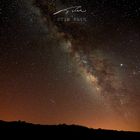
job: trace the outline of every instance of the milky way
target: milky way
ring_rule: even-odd
[[[95,128],[126,130],[140,131],[140,81],[140,11],[139,0],[132,1],[124,0],[12,0],[1,0],[0,5],[0,76],[0,120],[5,120],[10,121],[17,120],[21,120],[34,123],[45,124],[56,124],[60,123],[84,125],[85,126]]]
[[[113,57],[112,57],[99,46],[95,46],[95,42],[93,38],[92,39],[93,31],[89,31],[91,27],[88,27],[87,23],[83,23],[75,22],[74,23],[60,22],[60,23],[56,21],[53,13],[57,12],[55,11],[61,7],[65,7],[68,5],[61,4],[58,8],[56,3],[52,1],[36,1],[36,5],[39,5],[40,10],[42,14],[42,19],[46,24],[46,25],[50,30],[51,33],[62,42],[62,46],[64,50],[68,53],[76,63],[78,68],[77,68],[83,78],[91,87],[95,91],[92,93],[97,95],[98,97],[103,98],[105,106],[109,106],[110,109],[118,112],[121,116],[126,117],[128,117],[128,113],[126,109],[126,105],[127,105],[129,99],[129,95],[127,94],[126,96],[127,90],[124,86],[122,78],[117,68],[113,63]],[[69,16],[70,16],[74,13],[70,13]]]

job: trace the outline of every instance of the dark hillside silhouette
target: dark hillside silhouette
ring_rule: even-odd
[[[87,128],[82,126],[74,125],[64,125],[66,124],[58,125],[45,125],[33,124],[20,121],[14,122],[8,122],[0,121],[0,132],[6,136],[10,136],[12,138],[21,138],[28,139],[30,135],[33,138],[38,138],[41,140],[52,140],[54,139],[59,140],[63,139],[68,140],[100,140],[98,139],[105,140],[140,140],[140,132],[119,131],[111,130],[93,129]],[[4,131],[5,133],[5,134],[3,133]]]

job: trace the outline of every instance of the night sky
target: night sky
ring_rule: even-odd
[[[97,128],[123,130],[140,131],[140,9],[139,0],[1,0],[0,3],[0,120],[12,121],[15,120],[21,120],[34,123],[47,124],[58,124],[62,123],[83,125],[88,127]],[[75,6],[80,6],[77,11],[73,8],[63,11],[61,10]]]

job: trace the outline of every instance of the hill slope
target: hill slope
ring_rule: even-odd
[[[136,132],[120,131],[109,130],[95,129],[90,129],[82,126],[72,125],[45,125],[33,124],[19,121],[17,122],[8,122],[0,121],[0,130],[5,136],[8,136],[9,133],[10,135],[10,136],[14,138],[19,137],[19,135],[26,139],[30,137],[28,136],[32,136],[32,138],[47,139],[47,140],[60,139],[60,140],[63,139],[68,140],[66,139],[74,140],[76,139],[81,140],[79,139],[86,140],[100,140],[98,139],[107,140],[139,140],[140,138],[140,132]],[[7,135],[4,134],[3,132],[6,132]]]

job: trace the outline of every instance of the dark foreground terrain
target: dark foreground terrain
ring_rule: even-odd
[[[11,139],[15,138],[22,139],[29,139],[30,137],[34,139],[37,138],[35,139],[43,140],[41,139],[51,140],[55,139],[59,140],[63,139],[68,140],[100,140],[98,139],[107,140],[140,140],[140,132],[119,131],[110,130],[94,129],[90,129],[82,126],[70,125],[41,125],[28,123],[19,121],[17,122],[8,122],[0,121],[0,132],[1,138],[3,134],[4,135],[6,140],[6,137],[10,137]]]

